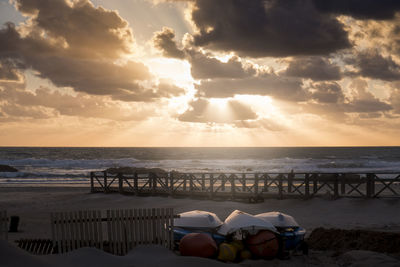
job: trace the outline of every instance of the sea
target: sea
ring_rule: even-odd
[[[200,173],[207,172],[227,172],[232,173],[255,172],[302,172],[341,173],[345,172],[366,173],[370,172],[379,173],[387,173],[400,172],[400,147],[261,147],[177,148],[170,147],[166,148],[103,147],[0,147],[0,164],[14,166],[19,172],[0,172],[0,186],[80,186],[89,184],[89,172],[94,171],[101,171],[111,167],[135,167],[160,168],[170,171],[174,170],[184,172]]]

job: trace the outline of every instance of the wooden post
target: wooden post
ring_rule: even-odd
[[[305,199],[308,199],[310,197],[309,182],[309,174],[307,174],[309,173],[305,174]]]
[[[341,174],[340,176],[341,186],[341,194],[342,196],[346,194],[346,178],[345,174]]]
[[[203,172],[202,177],[202,192],[205,192],[206,191],[205,182],[205,175]]]
[[[174,183],[173,178],[174,180],[174,175],[171,171],[170,176],[170,184],[169,189],[170,195],[173,195]]]
[[[94,172],[90,172],[90,179],[91,189],[91,193],[95,192],[94,187]]]
[[[190,195],[194,194],[193,193],[193,179],[192,175],[189,175],[189,187]]]
[[[123,175],[120,173],[117,174],[119,186],[119,193],[123,193]]]
[[[279,174],[277,178],[278,178],[278,185],[279,185],[278,187],[279,199],[283,199],[283,175],[281,174]]]
[[[106,171],[103,171],[104,181],[104,191],[107,192],[108,192],[108,191],[109,187],[108,189],[107,179],[107,175]]]
[[[371,182],[370,180],[371,186],[371,197],[375,197],[375,176],[377,175],[373,174],[371,176]]]
[[[213,190],[214,184],[213,174],[210,174],[210,198],[212,199],[214,194]]]
[[[246,190],[246,176],[243,172],[242,177],[242,188],[243,194]]]
[[[157,174],[155,173],[151,173],[152,187],[152,193],[155,194],[157,189]]]
[[[263,188],[263,192],[267,192],[269,191],[268,188],[268,174],[264,173],[263,177],[264,177],[263,181],[264,183]]]
[[[134,189],[136,195],[138,192],[138,175],[136,171],[134,174],[134,179],[133,177],[134,181]]]
[[[338,174],[334,174],[334,197],[336,200],[339,196],[339,187]]]
[[[367,198],[371,198],[374,197],[375,193],[375,187],[374,174],[370,173],[367,174],[366,185],[366,192]]]
[[[230,180],[231,186],[231,195],[232,201],[235,197],[236,190],[235,187],[235,177],[236,177],[235,175],[231,175],[230,179],[231,181]]]
[[[292,169],[291,171],[288,175],[288,193],[292,193],[292,186],[294,177],[294,173]]]
[[[186,183],[187,179],[186,178],[186,174],[184,174],[183,177],[183,191],[186,191]]]
[[[225,187],[226,177],[223,173],[223,175],[220,176],[222,176],[221,181],[221,190],[224,191],[225,191]]]
[[[254,179],[254,189],[255,199],[259,198],[258,197],[258,179],[259,181],[258,173],[256,173]]]
[[[318,174],[314,174],[312,175],[313,179],[313,193],[316,194],[318,190]],[[322,180],[321,182],[323,182]]]

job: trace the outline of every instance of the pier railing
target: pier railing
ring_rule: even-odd
[[[138,195],[161,195],[199,197],[214,199],[228,199],[232,200],[245,199],[256,202],[268,198],[302,198],[306,199],[318,196],[326,196],[334,199],[341,197],[363,197],[367,198],[388,197],[400,197],[400,173],[394,173],[268,173],[182,173],[174,172],[156,173],[112,174],[105,172],[90,172],[91,192],[115,192]]]

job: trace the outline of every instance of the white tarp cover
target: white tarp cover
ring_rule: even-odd
[[[279,212],[273,211],[275,212],[268,212],[256,215],[257,218],[261,218],[262,219],[269,222],[276,227],[298,227],[299,225],[292,216]]]
[[[215,214],[210,212],[197,210],[193,210],[195,211],[183,212],[185,213],[180,213],[180,218],[178,218],[174,219],[174,226],[178,227],[189,228],[197,228],[201,229],[203,228],[212,229],[218,227],[224,223],[218,218],[219,217]]]
[[[217,232],[222,235],[227,235],[235,232],[241,230],[248,231],[251,235],[256,234],[260,230],[268,230],[276,232],[276,228],[270,223],[266,221],[244,212],[237,210],[235,210],[226,218],[224,223]]]

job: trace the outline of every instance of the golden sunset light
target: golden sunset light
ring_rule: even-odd
[[[379,145],[398,145],[400,61],[397,44],[398,15],[394,11],[379,15],[339,9],[334,11],[316,1],[310,0],[300,8],[296,3],[283,10],[275,1],[255,1],[247,8],[234,1],[221,1],[212,6],[208,1],[154,1],[150,0],[118,1],[3,1],[1,3],[0,89],[0,146],[36,146],[44,142],[52,146],[191,146],[214,146],[220,137],[224,140],[238,139],[233,144],[223,143],[228,146],[339,146],[353,144],[364,146]],[[308,24],[284,24],[278,21],[294,15],[308,19]],[[192,132],[196,141],[186,143],[187,132]],[[164,136],[172,133],[176,138],[164,143]],[[255,29],[251,25],[257,21],[266,24]],[[226,5],[230,5],[231,13],[224,12]],[[251,8],[257,8],[257,16],[250,12]],[[264,16],[277,18],[268,22]],[[239,15],[246,23],[234,19]],[[160,122],[164,133],[159,133]]]

